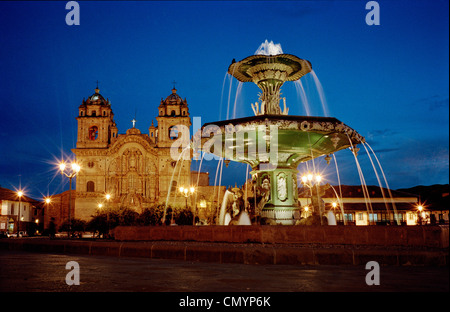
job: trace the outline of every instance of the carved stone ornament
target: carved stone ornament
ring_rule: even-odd
[[[279,200],[284,201],[287,199],[287,188],[286,177],[285,173],[281,172],[277,175],[277,195]]]

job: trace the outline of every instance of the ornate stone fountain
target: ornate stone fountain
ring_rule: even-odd
[[[280,96],[281,86],[287,81],[294,81],[309,73],[312,69],[310,62],[289,54],[279,54],[275,55],[252,55],[238,62],[233,61],[227,72],[242,82],[254,82],[263,91],[259,98],[260,102],[251,105],[256,116],[208,123],[202,126],[201,149],[226,159],[249,164],[253,168],[251,172],[255,197],[253,201],[256,215],[272,224],[294,224],[294,212],[300,208],[298,204],[297,168],[300,163],[322,156],[326,156],[346,148],[350,148],[357,152],[356,145],[364,142],[364,138],[354,130],[335,118],[323,117],[289,116],[285,99]],[[283,100],[283,110],[279,105]]]

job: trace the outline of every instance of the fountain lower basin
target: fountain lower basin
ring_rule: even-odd
[[[260,115],[250,117],[207,123],[202,126],[202,149],[224,158],[239,162],[247,163],[253,168],[262,163],[268,163],[296,168],[298,164],[321,156],[330,154],[365,142],[364,136],[359,135],[356,131],[335,118],[327,117],[293,116],[285,115]],[[275,157],[270,160],[269,156]],[[263,151],[262,147],[267,147]]]
[[[256,213],[263,218],[269,219],[269,223],[290,225],[294,224],[294,212],[299,209],[297,201],[298,196],[297,175],[297,166],[301,163],[321,156],[325,156],[347,148],[353,148],[358,144],[366,141],[356,131],[335,118],[279,115],[259,115],[255,116],[209,123],[202,126],[201,150],[229,160],[249,164],[252,169],[251,173],[256,195],[256,188],[260,188],[264,194],[265,202],[260,204],[261,208],[255,207]]]

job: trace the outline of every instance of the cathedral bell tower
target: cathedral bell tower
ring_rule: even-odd
[[[94,92],[87,100],[83,100],[82,104],[79,107],[79,114],[77,118],[78,124],[78,128],[77,149],[88,148],[107,148],[117,136],[118,130],[113,119],[114,114],[113,114],[110,101],[104,98],[99,92],[98,85]]]
[[[177,91],[174,86],[171,93],[165,100],[161,99],[161,102],[158,108],[159,114],[156,118],[158,125],[156,131],[156,144],[159,151],[159,173],[160,177],[159,186],[160,194],[161,198],[165,198],[168,192],[175,192],[181,186],[188,187],[190,184],[190,151],[184,155],[183,160],[177,164],[177,158],[171,153],[171,149],[175,146],[179,147],[179,141],[190,140],[189,128],[191,124],[188,107],[186,99],[183,100],[177,93]],[[176,168],[177,177],[172,180],[172,176]],[[181,148],[177,148],[179,154],[181,154]],[[153,127],[150,131],[154,131]]]
[[[171,93],[165,100],[161,100],[161,103],[158,108],[159,112],[158,117],[156,117],[158,124],[158,147],[170,147],[174,141],[180,138],[182,129],[178,129],[181,127],[185,127],[189,128],[191,125],[187,103],[186,99],[183,100],[177,93],[177,91],[174,86]]]

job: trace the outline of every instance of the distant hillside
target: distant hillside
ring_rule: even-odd
[[[409,188],[401,189],[396,190],[398,191],[405,192],[417,195],[421,198],[420,199],[421,203],[425,204],[426,207],[434,209],[443,210],[448,210],[450,207],[450,195],[449,197],[450,189],[450,185],[448,184],[443,185],[439,184],[435,184],[437,185],[425,186],[421,185]]]

